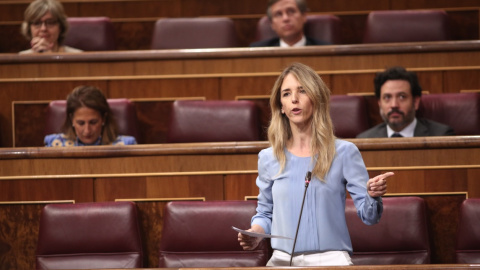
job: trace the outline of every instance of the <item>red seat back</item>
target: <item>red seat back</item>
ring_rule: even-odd
[[[450,39],[450,33],[448,17],[446,11],[436,10],[383,10],[379,11],[374,11],[370,12],[367,19],[363,42],[367,43],[409,42],[432,41],[441,41]]]
[[[362,96],[336,95],[331,96],[330,108],[331,118],[333,123],[335,136],[342,138],[355,138],[360,133],[368,129],[369,127],[366,99]]]
[[[419,108],[417,111],[417,116],[429,119],[448,125],[453,128],[456,135],[480,135],[480,93],[445,93],[441,94],[427,94],[422,96]]]
[[[260,130],[258,112],[257,108],[253,102],[249,101],[229,101],[217,100],[205,101],[177,100],[172,105],[172,109],[167,140],[170,143],[195,142],[214,142],[237,141],[258,141],[260,138]]]
[[[120,268],[141,268],[143,264],[143,253],[136,206],[131,202],[108,202],[102,203],[56,204],[51,204],[44,207],[41,215],[36,260],[37,269],[75,269]]]
[[[383,197],[384,211],[379,223],[371,226],[365,225],[357,215],[356,209],[351,198],[347,200],[345,213],[353,248],[352,262],[356,265],[384,265],[407,264],[426,264],[430,263],[430,250],[426,217],[426,212],[424,200],[418,197]]]
[[[218,48],[239,47],[239,44],[234,24],[232,20],[228,18],[163,18],[156,21],[152,38],[151,49],[184,49],[207,48]]]
[[[254,250],[244,252],[237,239],[237,232],[233,230],[232,226],[242,229],[250,229],[250,220],[256,212],[257,201],[215,201],[201,202],[197,201],[187,202],[169,202],[164,209],[164,221],[160,246],[159,268],[211,267],[246,267],[265,266],[268,260],[268,244],[265,240]]]
[[[86,51],[99,51],[116,50],[116,38],[113,24],[108,17],[69,17],[67,20],[70,26],[65,39],[65,45]]]
[[[469,264],[480,263],[480,199],[476,198],[466,199],[462,204],[460,210],[460,216],[457,234],[456,251],[456,263]]]

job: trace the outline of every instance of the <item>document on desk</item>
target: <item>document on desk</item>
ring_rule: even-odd
[[[247,230],[242,230],[233,226],[232,225],[232,229],[240,233],[254,237],[270,238],[274,238],[287,239],[293,240],[292,238],[283,236],[274,235],[268,234],[264,234],[252,232],[246,231]]]

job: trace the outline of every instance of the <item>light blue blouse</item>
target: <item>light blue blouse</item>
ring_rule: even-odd
[[[45,146],[50,147],[56,147],[77,146],[90,146],[83,143],[79,139],[74,140],[68,139],[62,132],[57,134],[51,134],[45,136],[44,141]],[[111,145],[132,145],[137,144],[136,139],[132,136],[125,136],[121,135],[117,136],[116,140],[111,143]],[[101,145],[101,137],[99,137],[97,141],[92,145]]]
[[[358,148],[352,143],[341,140],[336,140],[336,156],[326,177],[326,182],[322,182],[314,176],[308,187],[294,254],[332,251],[346,251],[352,254],[352,246],[345,218],[345,211],[346,189],[350,194],[356,207],[358,215],[365,224],[371,225],[377,223],[380,219],[383,209],[381,197],[373,198],[368,195],[366,186],[369,176]],[[310,157],[298,157],[285,150],[287,159],[284,171],[279,175],[280,165],[273,155],[272,147],[263,150],[259,153],[257,185],[260,191],[258,198],[257,214],[253,217],[251,223],[259,225],[269,234],[279,235],[294,238],[300,212],[305,186],[305,176],[308,171],[312,171],[313,165]],[[284,251],[291,254],[294,240],[272,238],[271,243],[273,249]]]

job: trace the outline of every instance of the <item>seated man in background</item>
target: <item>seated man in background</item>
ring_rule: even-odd
[[[278,37],[267,40],[258,41],[249,45],[252,47],[278,46],[282,47],[296,47],[312,45],[327,45],[327,43],[313,39],[304,35],[304,26],[307,20],[306,12],[307,10],[307,6],[305,0],[269,0],[267,11],[267,15],[271,23],[272,29],[277,33]]]
[[[113,117],[111,110],[107,101],[101,90],[93,86],[77,86],[67,98],[66,118],[63,127],[63,133],[47,135],[44,140],[45,146],[52,147],[75,146],[106,145],[131,145],[137,143],[135,138],[131,136],[123,136],[117,134],[117,125]]]
[[[31,49],[19,52],[20,54],[33,53],[58,52],[82,52],[81,50],[63,45],[68,28],[67,16],[64,11],[62,4],[56,0],[35,0],[26,8],[24,15],[24,21],[21,27],[21,32],[30,42]]]
[[[416,118],[416,111],[419,106],[421,98],[422,90],[415,73],[406,71],[404,67],[392,67],[383,72],[378,72],[374,80],[375,95],[378,100],[380,114],[384,122],[374,127],[359,134],[357,138],[403,137],[439,136],[456,135],[451,127],[428,119]]]

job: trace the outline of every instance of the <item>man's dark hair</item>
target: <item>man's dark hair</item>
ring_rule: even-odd
[[[378,72],[374,80],[375,94],[376,98],[379,99],[381,94],[381,88],[384,83],[388,80],[404,80],[409,82],[411,89],[411,93],[413,97],[421,97],[422,89],[418,81],[416,73],[408,71],[404,68],[399,66],[389,68],[382,72]]]
[[[306,13],[308,9],[307,7],[306,0],[295,0],[296,3],[299,10],[302,14]],[[267,15],[270,20],[272,20],[273,13],[272,15],[271,11],[271,6],[276,3],[280,1],[281,0],[270,0],[268,1],[267,10]]]

